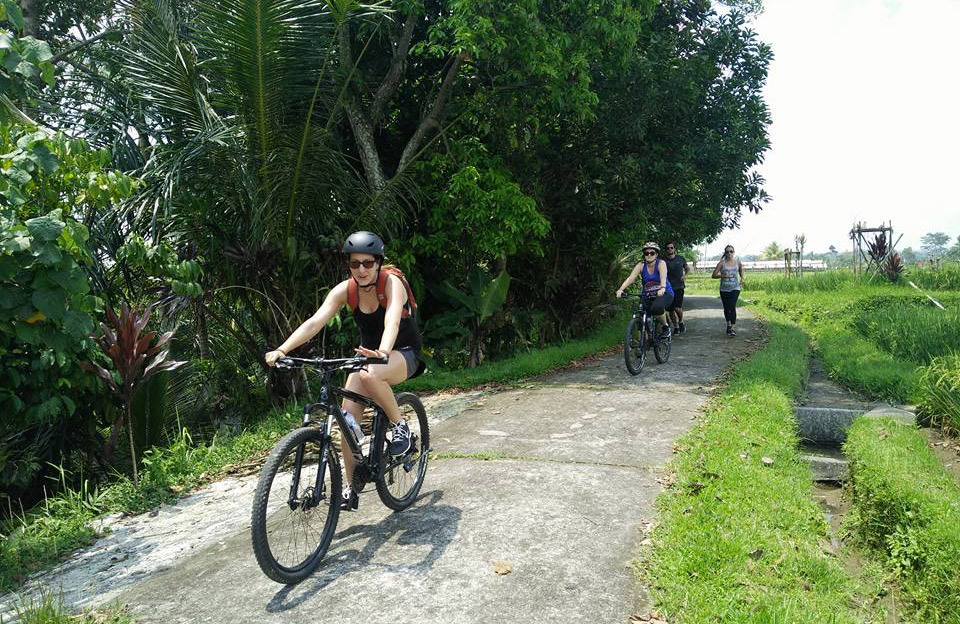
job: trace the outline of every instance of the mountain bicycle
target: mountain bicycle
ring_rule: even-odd
[[[395,396],[411,433],[411,446],[403,456],[393,456],[388,453],[390,423],[383,409],[372,399],[332,384],[331,378],[336,371],[357,372],[369,365],[387,363],[385,359],[361,357],[335,359],[282,357],[277,362],[278,368],[311,370],[321,379],[319,401],[304,407],[302,425],[276,443],[260,473],[252,507],[251,536],[256,560],[266,576],[279,583],[293,584],[303,580],[315,570],[328,549],[336,530],[342,496],[342,477],[336,448],[333,443],[333,424],[337,424],[356,462],[352,486],[358,494],[370,482],[375,483],[379,498],[390,509],[401,512],[415,501],[425,478],[430,447],[428,422],[423,405],[415,394],[400,393]],[[366,435],[360,444],[352,433],[338,399],[344,397],[365,406],[365,414],[372,413]]]
[[[641,305],[634,313],[627,327],[624,343],[624,356],[627,369],[633,375],[637,375],[642,371],[646,358],[646,350],[652,346],[656,360],[660,363],[667,363],[672,347],[672,332],[662,337],[657,335],[654,317],[648,313],[646,302],[656,298],[623,293],[622,298],[635,298],[641,300]]]

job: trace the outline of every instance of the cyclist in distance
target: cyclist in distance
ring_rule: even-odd
[[[689,267],[684,257],[677,254],[676,243],[672,241],[668,241],[665,246],[665,256],[664,260],[667,264],[668,280],[674,292],[674,298],[667,310],[674,331],[678,334],[684,333],[685,327],[683,320],[683,304],[686,276],[689,272]]]
[[[374,233],[359,230],[348,237],[342,248],[351,275],[332,289],[316,313],[302,324],[277,348],[265,354],[265,362],[272,367],[279,359],[316,336],[343,306],[349,304],[361,335],[361,345],[354,350],[361,356],[387,359],[388,363],[370,365],[364,370],[349,375],[344,388],[371,398],[382,407],[392,425],[389,454],[402,456],[411,446],[409,429],[402,417],[391,387],[423,371],[419,356],[422,345],[420,333],[412,314],[405,285],[402,279],[392,272],[394,267],[384,264],[384,241]],[[345,439],[340,436],[346,481],[341,509],[356,509],[358,494],[351,487],[355,461]],[[344,398],[343,409],[351,413],[359,424],[364,406]],[[387,272],[382,295],[377,287],[381,271]]]
[[[667,263],[659,257],[660,246],[655,242],[646,242],[643,247],[643,261],[637,264],[631,273],[616,292],[617,298],[621,297],[625,289],[635,282],[637,277],[641,277],[643,288],[643,304],[648,313],[655,317],[660,328],[659,332],[661,337],[671,336],[671,330],[666,318],[665,310],[671,305],[674,295],[673,289],[667,278]]]

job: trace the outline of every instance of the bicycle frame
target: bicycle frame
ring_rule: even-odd
[[[329,367],[324,366],[321,373],[321,387],[319,400],[304,407],[302,426],[309,426],[315,422],[312,417],[315,412],[323,410],[327,413],[323,429],[323,440],[313,497],[309,504],[315,505],[323,498],[322,492],[332,437],[333,422],[337,423],[351,453],[359,465],[363,465],[372,479],[379,478],[378,468],[381,457],[381,449],[371,443],[369,456],[364,457],[361,447],[348,432],[349,426],[340,407],[340,398],[346,398],[374,410],[372,440],[378,440],[381,429],[385,427],[386,415],[382,408],[371,398],[331,384],[331,377],[340,367],[333,366]],[[288,503],[293,506],[299,486],[303,455],[303,446],[297,450]]]

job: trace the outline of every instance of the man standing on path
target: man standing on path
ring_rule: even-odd
[[[689,266],[683,256],[677,254],[675,241],[668,241],[665,248],[666,253],[664,260],[667,265],[668,279],[674,292],[674,299],[667,311],[674,333],[681,334],[686,330],[683,320],[683,303],[685,283],[685,278],[689,270]]]

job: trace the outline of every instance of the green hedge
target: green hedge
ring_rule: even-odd
[[[912,600],[919,622],[960,623],[960,487],[930,450],[924,437],[914,428],[901,425],[891,420],[875,420],[860,418],[850,428],[844,449],[850,459],[854,488],[854,509],[848,519],[855,532],[867,546],[885,560],[887,567],[896,573],[904,593]]]

